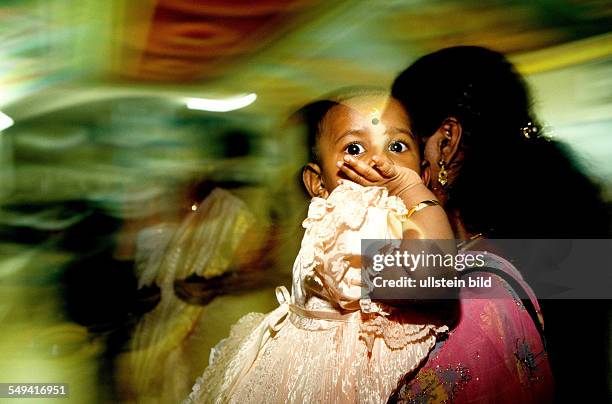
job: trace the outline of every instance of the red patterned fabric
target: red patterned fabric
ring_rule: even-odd
[[[493,276],[496,297],[505,294],[506,298],[485,299],[477,297],[468,287],[461,291],[460,314],[457,324],[444,341],[439,342],[426,363],[415,375],[406,375],[389,402],[411,403],[548,403],[553,401],[553,380],[545,348],[538,329],[543,324],[536,324],[514,290],[500,276]],[[540,308],[530,288],[525,284],[517,270],[506,260],[489,254],[495,267],[510,275],[519,282],[529,296],[541,322]]]

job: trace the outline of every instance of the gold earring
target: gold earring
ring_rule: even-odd
[[[448,182],[448,173],[445,166],[446,162],[442,159],[440,159],[438,163],[438,164],[440,168],[438,175],[438,181],[443,188]]]

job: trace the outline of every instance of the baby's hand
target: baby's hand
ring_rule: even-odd
[[[397,166],[393,164],[387,159],[383,159],[377,156],[373,156],[370,165],[349,155],[344,155],[344,161],[338,161],[337,165],[341,172],[350,180],[364,186],[382,186],[386,187],[391,195],[401,196],[407,190],[419,184],[422,184],[422,180],[419,175],[415,171],[408,168]]]

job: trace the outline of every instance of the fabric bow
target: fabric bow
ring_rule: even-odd
[[[280,286],[275,289],[276,298],[280,306],[270,314],[268,320],[268,326],[272,333],[277,333],[281,329],[285,322],[288,316],[290,309],[290,301],[291,297],[290,294],[285,286]]]

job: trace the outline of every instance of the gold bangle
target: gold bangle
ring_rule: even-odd
[[[434,200],[425,200],[409,209],[407,214],[406,215],[407,218],[410,218],[414,213],[419,211],[427,207],[432,206],[439,206],[440,204],[438,201]]]

